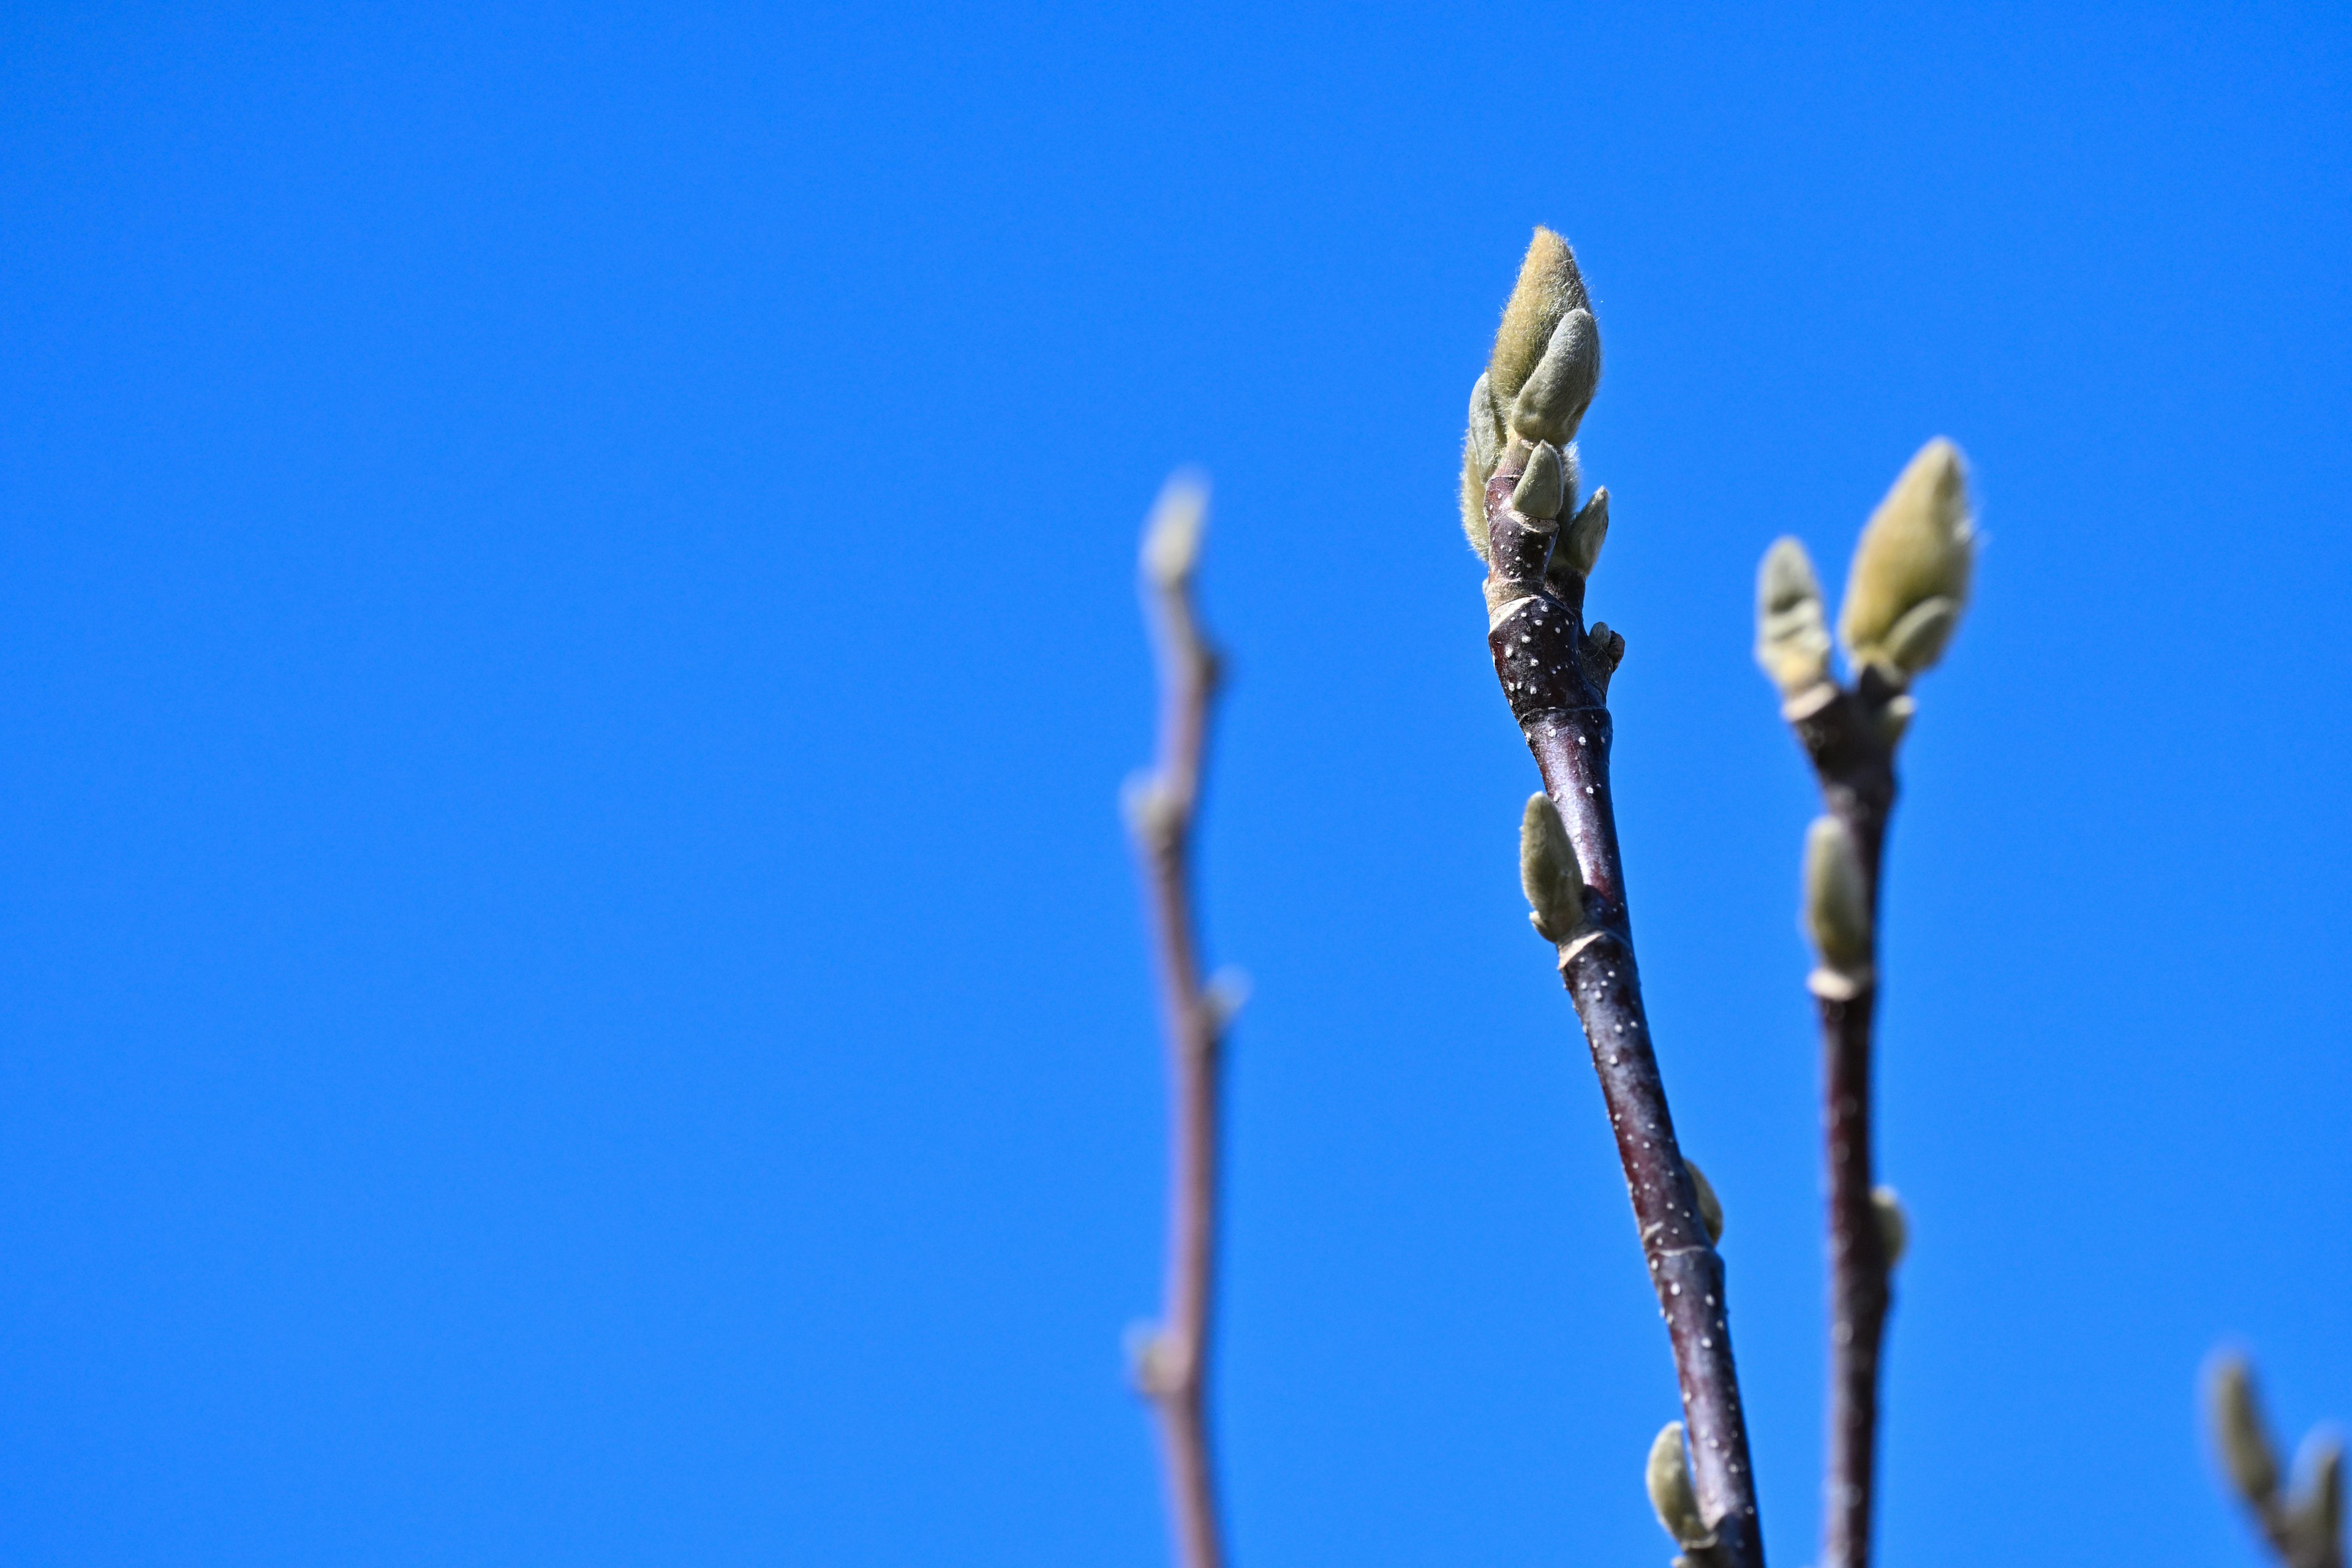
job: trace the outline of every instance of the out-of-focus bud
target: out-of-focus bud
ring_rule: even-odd
[[[1570,310],[1557,326],[1542,355],[1511,405],[1509,423],[1512,433],[1529,440],[1564,444],[1573,437],[1592,400],[1601,367],[1598,327],[1588,309]]]
[[[1577,860],[1556,806],[1545,794],[1531,794],[1523,814],[1520,845],[1520,870],[1523,890],[1531,907],[1530,921],[1539,935],[1556,943],[1567,942],[1581,924],[1583,887]]]
[[[1610,527],[1609,494],[1605,487],[1597,489],[1564,528],[1554,552],[1549,575],[1560,578],[1590,578]],[[1571,466],[1574,460],[1572,451],[1568,457]]]
[[[1672,1422],[1663,1428],[1654,1441],[1645,1467],[1645,1483],[1650,1500],[1663,1529],[1681,1546],[1696,1549],[1713,1544],[1715,1537],[1703,1520],[1691,1479],[1681,1422]]]
[[[1952,442],[1939,437],[1927,444],[1904,469],[1865,527],[1852,564],[1840,622],[1840,636],[1853,664],[1879,663],[1905,681],[1933,665],[1944,651],[1969,595],[1976,542],[1963,458]]]
[[[1769,549],[1759,570],[1756,659],[1785,698],[1791,698],[1828,679],[1831,646],[1818,580],[1803,545],[1792,537],[1782,537]]]
[[[1143,568],[1155,584],[1165,589],[1180,587],[1190,576],[1197,562],[1205,523],[1208,492],[1204,479],[1190,470],[1177,472],[1166,483],[1147,522],[1141,554]]]
[[[1512,506],[1523,515],[1535,520],[1557,520],[1564,507],[1566,477],[1560,448],[1547,442],[1537,444],[1530,452],[1526,468],[1512,493]]]
[[[2250,1370],[2243,1357],[2229,1353],[2214,1360],[2207,1382],[2208,1412],[2213,1442],[2231,1484],[2243,1500],[2259,1507],[2275,1496],[2279,1477],[2278,1461],[2261,1414]]]
[[[1871,963],[1873,927],[1865,879],[1857,846],[1844,821],[1826,815],[1811,824],[1806,840],[1804,925],[1826,969],[1850,978],[1866,972]]]
[[[1696,1193],[1699,1217],[1709,1237],[1710,1243],[1719,1243],[1725,1231],[1725,1212],[1717,1194],[1708,1179],[1696,1162],[1685,1159],[1685,1163],[1692,1179]]]
[[[1899,1263],[1907,1249],[1909,1232],[1907,1217],[1895,1189],[1891,1186],[1882,1185],[1874,1188],[1871,1195],[1874,1221],[1877,1227],[1886,1265],[1891,1269]]]

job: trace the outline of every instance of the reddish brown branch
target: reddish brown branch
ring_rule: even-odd
[[[1161,685],[1159,755],[1152,772],[1129,785],[1127,808],[1143,870],[1157,954],[1171,1074],[1170,1212],[1164,1298],[1160,1320],[1136,1351],[1135,1380],[1157,1415],[1180,1568],[1221,1568],[1223,1553],[1206,1415],[1217,1219],[1221,1039],[1230,1004],[1202,979],[1191,882],[1190,849],[1219,668],[1195,618],[1190,589],[1204,497],[1179,481],[1163,497],[1144,543],[1144,589],[1158,643]]]
[[[1875,987],[1874,964],[1848,978],[1818,972],[1813,980],[1823,1044],[1823,1110],[1831,1295],[1822,1568],[1866,1568],[1871,1553],[1880,1356],[1891,1292],[1890,1264],[1874,1196],[1872,1047]],[[1853,691],[1825,682],[1791,700],[1784,710],[1815,768],[1828,809],[1844,823],[1860,855],[1874,943],[1883,846],[1895,790],[1887,704],[1899,694],[1868,668]]]
[[[1605,690],[1623,643],[1597,625],[1589,634],[1581,622],[1585,582],[1573,574],[1548,574],[1559,525],[1524,516],[1512,506],[1513,490],[1528,460],[1526,443],[1514,443],[1487,484],[1489,643],[1499,680],[1574,848],[1583,889],[1581,925],[1560,944],[1560,973],[1581,1021],[1626,1175],[1642,1245],[1670,1337],[1690,1446],[1694,1490],[1716,1545],[1692,1556],[1722,1568],[1762,1568],[1764,1557],[1748,1447],[1729,1332],[1723,1263],[1700,1217],[1694,1180],[1679,1150],[1642,1001],[1610,786],[1609,752],[1613,731]]]

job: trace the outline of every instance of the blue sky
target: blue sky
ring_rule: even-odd
[[[1890,859],[1880,1153],[1915,1222],[1891,1334],[1883,1539],[1888,1562],[2253,1563],[2194,1429],[2194,1369],[2227,1334],[2254,1349],[2284,1426],[2352,1413],[2352,1166],[2347,1157],[2352,544],[2352,27],[2340,9],[1490,8],[560,9],[499,5],[16,9],[0,33],[0,1554],[18,1563],[1156,1563],[1165,1553],[1155,1468],[1117,1347],[1158,1293],[1163,1084],[1117,784],[1149,752],[1150,668],[1132,587],[1136,528],[1165,471],[1197,460],[1217,485],[1203,596],[1234,659],[1202,848],[1210,949],[1255,982],[1234,1049],[1221,1436],[1242,1563],[1664,1563],[1638,1472],[1674,1387],[1589,1068],[1514,882],[1515,824],[1534,773],[1494,689],[1452,493],[1465,396],[1531,225],[1570,236],[1596,294],[1609,365],[1582,451],[1615,507],[1591,605],[1631,645],[1614,689],[1620,806],[1652,1014],[1680,1125],[1725,1197],[1734,1315],[1775,1560],[1812,1552],[1822,1370],[1813,1052],[1794,882],[1811,785],[1748,654],[1751,572],[1772,536],[1798,532],[1835,580],[1860,520],[1920,440],[1945,432],[1971,454],[1990,544],[1970,622],[1922,692]]]

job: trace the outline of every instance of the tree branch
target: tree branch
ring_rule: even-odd
[[[1891,1291],[1891,1264],[1874,1186],[1871,1122],[1873,1025],[1876,987],[1874,961],[1843,969],[1819,968],[1809,983],[1816,997],[1823,1045],[1823,1113],[1831,1285],[1829,1376],[1822,1568],[1867,1568],[1871,1549],[1880,1352]],[[1843,825],[1858,855],[1873,960],[1885,835],[1896,791],[1892,746],[1900,726],[1899,691],[1868,665],[1852,691],[1826,680],[1788,700],[1783,710],[1815,768],[1828,812]]]
[[[1729,1568],[1761,1568],[1764,1560],[1748,1446],[1728,1329],[1723,1264],[1702,1220],[1694,1178],[1679,1150],[1643,1007],[1607,765],[1612,732],[1605,689],[1624,644],[1603,626],[1583,626],[1584,577],[1552,564],[1561,523],[1521,514],[1512,499],[1534,449],[1514,438],[1486,484],[1484,504],[1488,549],[1489,643],[1500,683],[1568,835],[1581,881],[1581,922],[1571,931],[1557,932],[1561,976],[1580,1018],[1614,1132],[1654,1287],[1669,1331],[1688,1433],[1695,1495],[1715,1544],[1693,1549],[1692,1556]]]
[[[1202,979],[1191,886],[1190,848],[1201,791],[1210,714],[1219,679],[1217,658],[1201,633],[1191,597],[1206,494],[1181,478],[1170,483],[1146,531],[1142,573],[1147,611],[1156,632],[1161,683],[1159,753],[1155,767],[1127,788],[1126,807],[1146,883],[1161,988],[1171,1088],[1170,1215],[1164,1297],[1160,1321],[1132,1350],[1136,1385],[1154,1408],[1160,1438],[1178,1563],[1183,1568],[1221,1568],[1223,1553],[1205,1409],[1216,1243],[1222,1037],[1232,1002]]]

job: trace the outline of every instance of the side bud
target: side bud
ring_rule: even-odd
[[[1793,537],[1782,537],[1769,549],[1759,567],[1757,595],[1758,631],[1755,656],[1759,666],[1788,700],[1828,679],[1831,646],[1818,580],[1803,545]]]
[[[1546,940],[1558,943],[1570,940],[1582,921],[1582,886],[1577,859],[1555,805],[1540,791],[1529,796],[1523,814],[1520,840],[1520,872],[1523,890],[1531,907],[1530,924]]]
[[[1696,1190],[1699,1217],[1712,1244],[1719,1243],[1725,1232],[1725,1212],[1718,1197],[1711,1184],[1696,1163],[1686,1159],[1685,1163]]]
[[[2207,1403],[2211,1438],[2232,1487],[2246,1502],[2260,1509],[2276,1496],[2280,1468],[2263,1418],[2248,1365],[2242,1357],[2232,1354],[2217,1358],[2207,1379]]]
[[[1548,575],[1553,578],[1590,578],[1608,532],[1610,519],[1608,489],[1599,488],[1564,529],[1553,554]],[[1572,451],[1568,461],[1574,463]]]
[[[1927,444],[1906,468],[1865,526],[1852,564],[1840,622],[1840,636],[1853,664],[1878,663],[1905,682],[1939,659],[1966,605],[1971,582],[1976,537],[1969,502],[1965,463],[1957,447],[1939,437]]]
[[[2342,1563],[2344,1508],[2343,1452],[2341,1441],[2331,1433],[2316,1430],[2306,1438],[2297,1456],[2295,1468],[2299,1483],[2287,1512],[2288,1527],[2308,1561],[2316,1563]]]
[[[1874,1189],[1871,1197],[1874,1221],[1878,1230],[1886,1265],[1890,1270],[1899,1263],[1906,1251],[1909,1235],[1907,1216],[1895,1188],[1882,1185]]]
[[[1501,414],[1491,394],[1489,374],[1482,374],[1472,388],[1464,451],[1461,500],[1464,531],[1475,554],[1484,562],[1488,554],[1486,519],[1485,513],[1485,488],[1500,458],[1505,440]]]
[[[1645,1485],[1654,1510],[1665,1532],[1684,1548],[1699,1549],[1712,1545],[1716,1538],[1703,1519],[1694,1489],[1685,1448],[1684,1427],[1678,1421],[1664,1426],[1654,1441],[1645,1468]]]
[[[1593,398],[1601,367],[1598,327],[1588,309],[1571,310],[1558,325],[1538,361],[1511,405],[1509,423],[1513,433],[1529,440],[1564,444],[1573,437]]]
[[[1843,819],[1826,816],[1816,819],[1808,830],[1804,864],[1805,895],[1804,925],[1820,955],[1823,968],[1832,975],[1857,985],[1868,973],[1872,959],[1873,925],[1864,869],[1853,837]]]
[[[1559,447],[1547,442],[1533,446],[1525,469],[1512,494],[1512,506],[1525,517],[1540,521],[1559,519],[1566,502],[1567,468]]]

